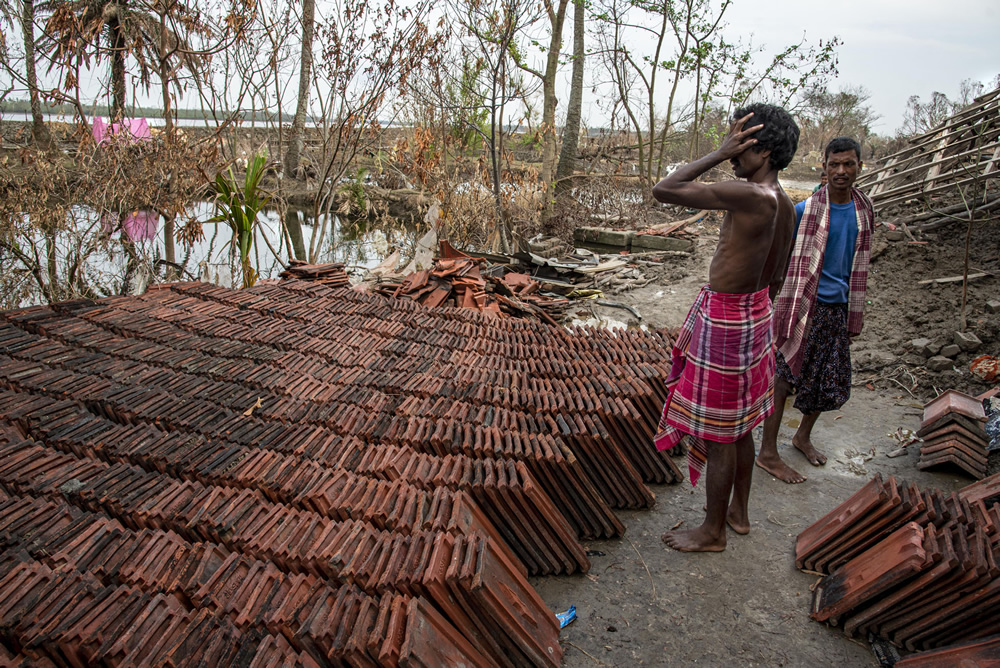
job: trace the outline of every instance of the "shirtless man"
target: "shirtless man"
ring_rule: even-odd
[[[718,150],[678,169],[653,187],[653,196],[659,201],[693,208],[725,210],[719,243],[710,267],[709,284],[703,287],[690,311],[673,350],[673,364],[667,383],[670,392],[655,440],[659,449],[670,449],[686,435],[692,436],[688,462],[693,485],[708,460],[706,518],[701,526],[691,530],[666,532],[662,541],[680,551],[724,551],[726,544],[726,523],[739,534],[749,533],[748,503],[754,462],[754,447],[751,430],[773,411],[774,358],[770,324],[773,298],[778,294],[785,274],[795,222],[794,207],[778,183],[778,172],[790,163],[797,147],[799,129],[786,111],[771,105],[756,104],[736,111],[732,128]],[[738,179],[711,184],[695,182],[702,174],[729,160]]]

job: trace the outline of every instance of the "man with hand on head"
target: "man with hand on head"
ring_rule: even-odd
[[[748,502],[755,454],[751,430],[772,411],[774,360],[771,332],[772,301],[784,277],[794,225],[794,207],[776,179],[779,171],[790,163],[797,147],[799,129],[786,111],[773,105],[756,104],[736,111],[730,131],[718,150],[680,168],[655,185],[652,194],[658,201],[699,209],[725,210],[717,249],[710,265],[709,284],[704,286],[692,306],[673,349],[672,367],[667,382],[669,393],[655,440],[658,449],[672,448],[687,434],[693,441],[689,450],[689,471],[695,485],[707,460],[707,514],[701,527],[686,531],[669,531],[661,537],[668,546],[681,551],[723,551],[726,545],[726,524],[742,535],[749,531]],[[695,181],[705,172],[728,161],[739,179],[709,184]]]
[[[775,410],[765,423],[757,465],[786,483],[802,483],[806,478],[782,461],[777,450],[777,438],[786,398],[792,392],[796,397],[794,405],[804,415],[791,443],[816,467],[825,464],[826,458],[811,442],[812,429],[821,413],[838,409],[849,399],[851,383],[850,343],[862,330],[872,234],[874,229],[874,211],[870,199],[854,186],[861,166],[861,147],[854,139],[839,136],[826,146],[823,166],[828,184],[796,207],[796,235],[784,285],[774,304],[774,336],[778,350],[774,397]]]

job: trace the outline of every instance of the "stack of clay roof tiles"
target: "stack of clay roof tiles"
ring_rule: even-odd
[[[989,638],[955,645],[935,650],[914,654],[904,658],[895,664],[895,668],[988,668],[1000,665],[1000,635]]]
[[[988,466],[987,437],[985,429],[986,416],[982,403],[976,398],[950,388],[926,405],[921,428],[917,433],[923,440],[920,447],[919,469],[926,469],[943,465],[951,465],[960,469],[977,479],[982,479],[987,473]]]
[[[796,544],[796,565],[809,571],[828,574],[814,589],[812,618],[843,627],[848,634],[874,634],[909,650],[931,648],[981,638],[997,633],[1000,608],[1000,479],[992,477],[950,495],[933,489],[921,490],[912,484],[877,475],[849,499],[800,534]]]
[[[345,287],[349,285],[349,280],[343,263],[334,263],[315,265],[292,259],[286,270],[280,273],[280,278],[293,278],[312,281],[333,288]]]
[[[157,288],[141,297],[73,302],[0,313],[0,642],[10,663],[166,663],[204,659],[222,665],[558,665],[558,622],[527,582],[527,574],[573,573],[590,568],[579,539],[618,536],[624,530],[612,509],[649,507],[654,499],[645,483],[680,480],[675,464],[651,446],[669,360],[669,339],[664,333],[572,331],[458,309],[438,309],[289,279],[238,292],[198,283]]]

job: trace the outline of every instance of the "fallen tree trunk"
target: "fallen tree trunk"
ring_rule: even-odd
[[[954,222],[965,222],[969,221],[972,214],[987,212],[1000,208],[1000,197],[990,202],[980,206],[971,211],[967,210],[964,205],[959,209],[960,213],[953,214],[942,210],[937,213],[948,213],[948,216],[941,216],[934,220],[919,225],[913,226],[910,229],[924,232],[942,228]]]
[[[936,219],[941,217],[946,214],[951,214],[968,210],[964,201],[960,203],[948,206],[940,209],[928,211],[890,221],[896,224],[901,224],[912,225],[915,223]],[[983,194],[982,199],[985,200],[991,196],[995,196],[996,193]]]

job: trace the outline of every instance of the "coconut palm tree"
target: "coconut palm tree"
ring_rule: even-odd
[[[111,61],[112,118],[122,117],[126,106],[126,61],[131,58],[137,67],[132,73],[148,92],[153,73],[158,73],[165,87],[172,82],[177,90],[181,89],[180,80],[174,75],[180,67],[197,78],[201,76],[206,54],[191,44],[195,37],[210,35],[211,28],[194,7],[179,0],[43,0],[37,9],[50,15],[46,23],[46,33],[50,41],[46,46],[51,53],[53,66],[88,66],[106,59]]]

